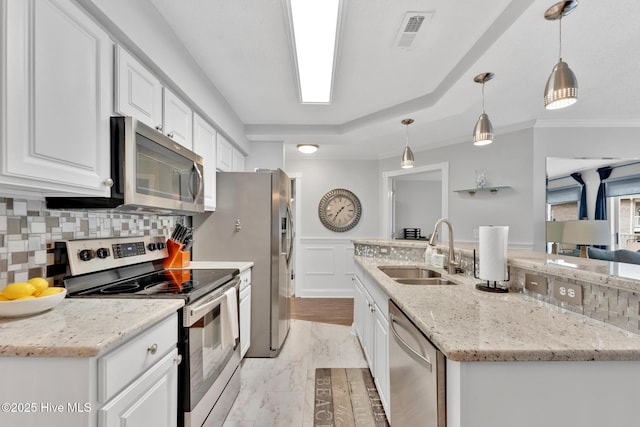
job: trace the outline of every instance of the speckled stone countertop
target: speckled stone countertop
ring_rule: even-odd
[[[0,357],[90,357],[99,356],[114,348],[178,310],[185,304],[182,299],[100,299],[66,298],[59,305],[44,313],[22,318],[0,318]]]
[[[395,282],[376,267],[380,265],[427,265],[356,256],[355,260],[377,283],[381,288],[449,359],[462,362],[485,361],[607,361],[640,360],[640,336],[590,318],[563,309],[529,297],[520,293],[498,294],[485,293],[474,288],[476,280],[462,275],[451,276],[441,269],[442,277],[458,283],[454,285],[405,285]]]
[[[509,265],[542,273],[547,273],[572,279],[576,279],[627,290],[640,292],[640,265],[613,262],[576,257],[549,254],[530,250],[509,248],[507,256]],[[357,244],[380,246],[393,246],[409,248],[427,248],[428,243],[424,241],[369,239],[360,239],[353,242]],[[473,257],[473,249],[478,250],[478,244],[470,243],[455,243],[455,251],[461,251],[465,256]],[[436,246],[446,252],[448,248],[448,242],[439,242]]]

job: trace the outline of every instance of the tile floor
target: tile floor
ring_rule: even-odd
[[[266,426],[289,427],[313,427],[314,389],[315,369],[321,367],[327,368],[346,367],[367,367],[366,363],[356,336],[351,333],[351,327],[298,320],[292,320],[289,335],[279,356],[273,359],[263,358],[248,358],[243,361],[241,373],[242,384],[240,392],[225,422],[222,427],[253,427]]]

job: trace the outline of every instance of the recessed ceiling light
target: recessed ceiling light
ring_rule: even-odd
[[[293,41],[298,75],[301,103],[330,103],[331,95],[339,12],[340,8],[340,0],[289,0],[293,33]]]
[[[314,153],[318,150],[319,146],[315,144],[297,144],[297,149],[301,152],[305,154],[310,154]]]

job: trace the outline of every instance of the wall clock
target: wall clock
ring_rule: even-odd
[[[357,196],[349,190],[343,189],[333,189],[325,194],[319,202],[318,213],[321,223],[328,229],[337,232],[345,232],[355,227],[361,218],[362,210],[360,202]]]

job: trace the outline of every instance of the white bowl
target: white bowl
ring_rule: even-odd
[[[0,301],[0,317],[15,317],[33,315],[51,309],[60,303],[65,298],[67,290],[63,288],[63,291],[57,294],[48,296],[24,300],[4,301]]]

